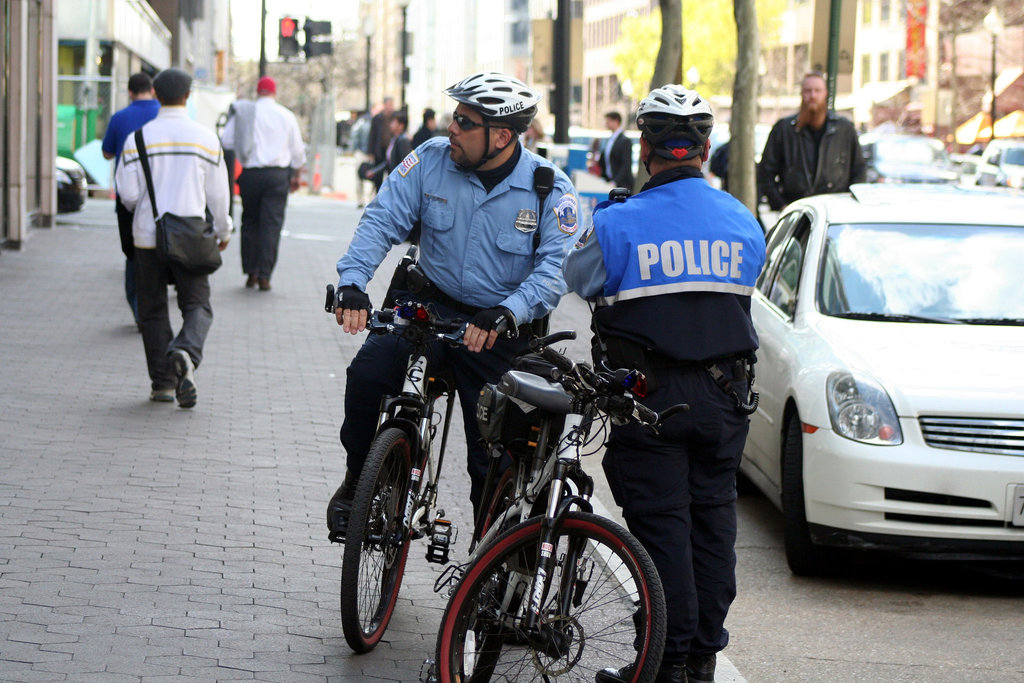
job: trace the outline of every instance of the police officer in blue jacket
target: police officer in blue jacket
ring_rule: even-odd
[[[338,262],[340,305],[336,308],[337,323],[353,335],[365,329],[371,304],[364,290],[390,248],[406,239],[415,222],[421,223],[419,266],[429,282],[418,294],[442,317],[462,316],[469,321],[462,349],[435,349],[442,362],[452,368],[463,411],[473,507],[477,509],[488,462],[475,420],[475,404],[483,384],[497,381],[510,366],[512,357],[526,346],[530,322],[547,316],[567,289],[560,269],[577,229],[578,196],[566,175],[519,144],[519,137],[535,116],[540,95],[515,78],[494,71],[471,75],[444,91],[457,102],[448,138],[432,137],[410,153],[388,176],[375,199],[366,208],[347,253]],[[375,431],[380,396],[400,392],[408,348],[397,336],[369,336],[348,369],[341,440],[347,454],[347,477],[328,505],[329,538],[339,543],[344,537],[353,491]]]
[[[750,388],[757,337],[750,318],[750,296],[764,260],[765,242],[759,223],[739,201],[707,184],[700,169],[708,157],[713,117],[709,104],[693,90],[670,84],[652,91],[638,106],[637,123],[641,136],[641,159],[652,177],[638,194],[623,201],[604,201],[595,208],[593,223],[566,260],[564,272],[569,288],[594,302],[595,358],[615,367],[639,368],[648,375],[648,393],[642,402],[658,412],[676,403],[688,403],[691,410],[668,419],[658,433],[633,425],[614,427],[603,463],[608,482],[630,530],[644,545],[658,568],[666,594],[668,623],[664,655],[657,682],[713,682],[716,654],[729,642],[724,620],[735,594],[736,478],[754,399]],[[631,670],[604,669],[596,675],[599,683],[633,680]]]

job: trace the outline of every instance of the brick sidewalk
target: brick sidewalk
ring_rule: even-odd
[[[344,335],[322,309],[324,285],[335,280],[334,263],[346,246],[358,216],[353,204],[299,196],[292,198],[271,293],[243,289],[236,234],[222,269],[212,277],[214,321],[197,378],[200,400],[193,411],[149,402],[143,347],[123,297],[123,260],[119,254],[112,201],[91,199],[83,212],[62,218],[55,229],[35,230],[21,251],[0,254],[0,345],[2,349],[0,436],[0,679],[7,681],[157,681],[168,679],[298,681],[416,681],[424,658],[431,656],[444,602],[431,588],[442,567],[425,563],[421,541],[413,545],[397,612],[382,644],[369,655],[353,656],[342,636],[339,612],[340,548],[327,543],[323,511],[344,470],[338,437],[345,367],[364,337]],[[449,454],[442,504],[465,528],[468,515],[461,433]]]

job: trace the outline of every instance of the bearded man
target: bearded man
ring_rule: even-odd
[[[846,192],[852,184],[865,181],[865,161],[853,123],[827,109],[828,93],[826,81],[823,75],[815,72],[806,74],[802,81],[800,111],[796,114],[776,121],[767,140],[758,169],[759,194],[766,197],[772,209],[778,211],[795,200],[817,194]]]

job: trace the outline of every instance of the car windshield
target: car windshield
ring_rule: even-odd
[[[826,315],[897,320],[920,319],[1000,324],[1021,324],[1024,319],[1024,300],[1018,278],[1024,250],[1024,227],[936,225],[836,224],[829,227],[824,247],[818,291],[819,310]]]
[[[876,144],[876,153],[878,158],[885,161],[912,164],[930,164],[947,161],[946,154],[939,141],[926,138],[889,138],[879,139]]]
[[[1005,164],[1018,165],[1024,166],[1024,147],[1010,147],[1006,149],[1005,156]]]

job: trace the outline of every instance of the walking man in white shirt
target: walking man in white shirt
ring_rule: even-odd
[[[296,118],[288,109],[276,102],[276,85],[273,79],[265,76],[258,80],[256,102],[235,102],[235,114],[225,126],[222,137],[225,149],[234,150],[243,170],[237,180],[242,201],[241,254],[243,272],[247,275],[246,288],[258,286],[261,291],[269,291],[271,274],[276,263],[281,230],[283,223],[288,193],[299,188],[299,172],[304,162],[304,147]]]
[[[197,402],[197,391],[194,372],[202,360],[204,343],[213,320],[208,275],[195,273],[165,259],[157,253],[154,214],[135,136],[128,136],[115,177],[117,191],[127,209],[134,211],[132,228],[135,251],[134,261],[139,315],[151,386],[150,400],[161,402],[177,401],[182,408],[192,408]],[[192,80],[188,74],[178,69],[165,69],[153,79],[153,88],[162,107],[156,117],[141,128],[151,173],[157,211],[182,216],[203,216],[211,212],[220,250],[226,248],[231,232],[228,177],[223,153],[215,133],[189,118],[185,108]],[[169,317],[167,287],[172,278],[176,286],[178,304],[183,320],[181,330],[174,337]]]

